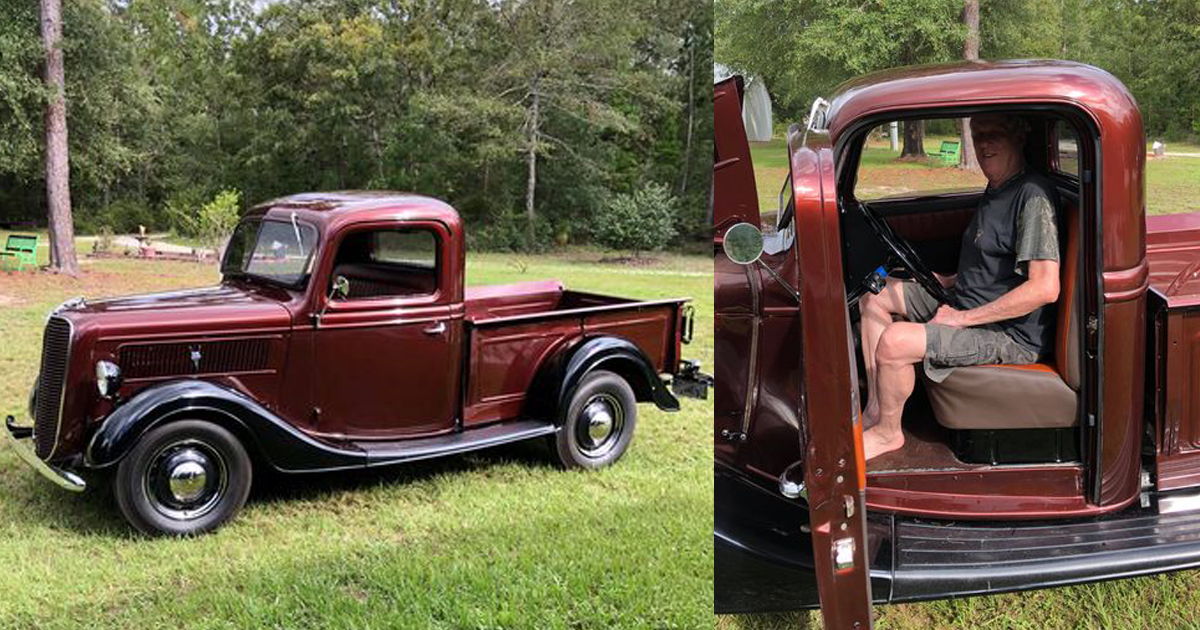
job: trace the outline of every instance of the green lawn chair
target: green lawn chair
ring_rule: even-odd
[[[0,261],[5,269],[10,269],[9,260],[16,260],[16,270],[21,271],[27,266],[37,267],[37,248],[38,236],[12,234],[8,236],[4,250],[0,252]]]
[[[944,140],[941,144],[939,151],[930,155],[940,166],[958,166],[960,159],[960,142],[956,141]]]

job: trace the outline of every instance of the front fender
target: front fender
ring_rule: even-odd
[[[538,403],[541,413],[551,413],[554,418],[566,407],[575,390],[583,379],[594,370],[603,369],[617,373],[629,382],[639,402],[653,402],[661,409],[667,411],[678,411],[680,407],[679,401],[669,390],[659,376],[652,363],[638,346],[626,339],[614,336],[599,336],[590,338],[570,348],[564,350],[547,362],[536,382],[535,391],[540,392]]]
[[[362,467],[366,465],[366,454],[361,451],[335,448],[310,438],[251,398],[235,390],[201,380],[180,380],[155,385],[143,390],[109,414],[91,439],[85,455],[85,464],[91,468],[104,468],[117,463],[129,452],[144,433],[165,422],[190,414],[200,414],[233,428],[244,437],[254,440],[252,444],[273,468],[285,472],[328,470]]]

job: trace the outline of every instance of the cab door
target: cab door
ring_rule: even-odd
[[[317,362],[315,390],[318,433],[347,439],[388,440],[447,432],[456,427],[461,391],[463,334],[463,304],[455,292],[455,273],[461,273],[448,244],[453,236],[446,226],[434,220],[359,224],[346,228],[335,245],[335,258],[328,276],[330,288],[337,277],[347,278],[348,293],[322,296],[324,307],[314,331]]]
[[[814,564],[825,628],[871,628],[871,594],[866,534],[865,495],[866,480],[851,333],[842,270],[842,250],[832,149],[825,147],[812,149],[803,145],[803,130],[794,126],[787,136],[794,209],[796,248],[799,265],[801,362],[801,447],[803,455],[803,480],[809,508]]]

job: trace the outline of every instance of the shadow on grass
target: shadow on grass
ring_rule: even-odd
[[[317,497],[330,492],[364,490],[380,486],[404,484],[429,480],[438,476],[470,473],[505,464],[517,464],[530,469],[554,469],[547,450],[541,444],[531,441],[500,446],[470,453],[377,468],[313,474],[284,474],[256,465],[254,482],[248,504],[265,504]],[[19,530],[41,527],[66,530],[82,536],[122,539],[140,535],[121,515],[111,491],[111,479],[107,476],[88,476],[89,489],[80,495],[59,489],[14,458],[13,462],[4,472],[0,488],[11,500],[0,509],[0,520]]]
[[[806,611],[796,611],[798,612],[727,615],[718,615],[715,630],[804,630],[821,628],[822,624],[813,622],[813,613]]]
[[[470,473],[505,464],[517,464],[529,469],[554,469],[549,453],[538,439],[504,445],[464,454],[366,469],[357,469],[326,473],[280,473],[261,466],[255,468],[256,477],[249,501],[264,504],[314,497],[331,492],[368,489],[378,487],[426,481],[439,476]]]

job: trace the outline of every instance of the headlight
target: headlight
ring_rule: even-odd
[[[102,360],[96,363],[96,380],[98,391],[102,397],[109,398],[117,392],[121,384],[121,377],[120,368],[115,364],[111,362]]]

